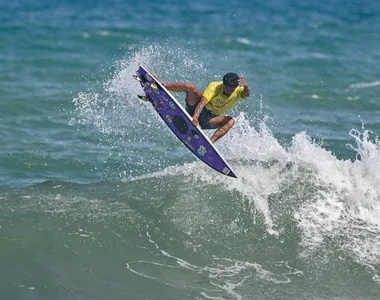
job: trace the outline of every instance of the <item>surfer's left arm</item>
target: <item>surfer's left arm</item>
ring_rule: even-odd
[[[243,75],[241,75],[239,81],[240,83],[244,88],[241,94],[242,96],[242,97],[246,98],[250,96],[250,90],[247,82],[244,78]]]
[[[199,126],[198,118],[201,113],[203,109],[209,101],[208,99],[203,96],[202,95],[201,99],[197,105],[195,109],[195,111],[193,117],[193,122],[192,122],[195,127]]]

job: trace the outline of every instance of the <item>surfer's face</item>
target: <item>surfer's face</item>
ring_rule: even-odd
[[[223,93],[227,96],[228,96],[232,95],[236,88],[236,87],[224,85],[224,89]]]

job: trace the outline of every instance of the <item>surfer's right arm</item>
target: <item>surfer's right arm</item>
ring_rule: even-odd
[[[174,92],[192,92],[194,89],[194,85],[187,83],[182,82],[170,83],[162,82],[164,81],[160,80],[157,74],[154,74],[155,79],[159,81],[167,90]]]
[[[192,84],[185,83],[181,82],[176,82],[178,83],[161,83],[164,85],[167,90],[175,92],[194,92],[195,86]]]

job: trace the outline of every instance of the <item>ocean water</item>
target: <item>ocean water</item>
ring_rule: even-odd
[[[380,69],[380,5],[378,1],[308,0],[228,1],[130,1],[14,0],[0,4],[0,299],[314,299],[380,299]],[[238,175],[237,180],[221,175],[200,162],[175,138],[149,104],[138,100],[139,84],[132,78],[139,62],[167,81],[194,82],[201,90],[230,70],[244,75],[251,88],[252,97],[229,112],[237,120],[234,128],[215,145]],[[184,95],[174,94],[183,103]]]

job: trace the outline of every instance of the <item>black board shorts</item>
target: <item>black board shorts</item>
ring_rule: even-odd
[[[214,126],[209,123],[209,120],[217,115],[214,114],[210,111],[204,107],[198,119],[200,125],[202,129],[215,129],[219,127]],[[186,110],[192,117],[194,113],[197,106],[197,104],[193,106],[186,104]]]

